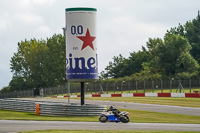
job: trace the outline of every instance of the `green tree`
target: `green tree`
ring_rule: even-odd
[[[150,38],[148,42],[147,43],[147,49],[144,49],[144,51],[147,51],[150,58],[145,62],[142,63],[143,69],[138,73],[131,75],[136,78],[143,79],[157,78],[174,76],[178,75],[180,76],[183,72],[185,76],[187,72],[188,73],[193,73],[193,75],[197,73],[198,73],[199,65],[197,61],[190,55],[191,46],[188,41],[185,37],[181,35],[177,35],[176,33],[168,32],[167,32],[164,38],[164,40],[158,38],[154,39]]]
[[[65,41],[65,37],[61,35],[53,35],[53,37],[47,39],[47,48],[46,55],[44,59],[44,75],[43,79],[46,83],[46,86],[52,86],[61,85],[65,83],[66,69],[66,52]]]
[[[192,49],[190,51],[191,54],[194,58],[196,60],[200,63],[200,14],[199,14],[200,12],[198,12],[198,16],[194,19],[192,21],[188,21],[183,25],[179,24],[179,26],[174,28],[172,28],[168,31],[166,32],[169,34],[175,34],[186,37],[189,41],[189,42],[192,47]]]
[[[186,22],[185,27],[185,32],[186,32],[185,34],[189,41],[192,47],[191,51],[190,52],[193,57],[200,63],[200,15],[198,14],[197,18],[192,20],[193,21],[190,21]]]
[[[28,85],[25,78],[21,77],[14,76],[13,78],[12,76],[12,79],[9,84],[10,88],[9,92],[10,91],[15,91],[24,90],[32,88],[32,86]]]
[[[197,62],[190,54],[191,46],[188,41],[188,39],[180,35],[175,34],[171,34],[167,33],[164,38],[164,45],[160,45],[158,48],[158,50],[159,64],[161,68],[164,68],[165,72],[164,74],[168,76],[175,75],[176,73],[185,72],[194,72],[198,70],[199,68],[199,66]]]
[[[11,59],[11,70],[13,73],[13,77],[9,84],[11,86],[11,90],[17,90],[35,88],[46,87],[51,86],[62,85],[65,81],[62,79],[65,78],[65,39],[66,38],[61,35],[53,35],[53,37],[49,38],[47,38],[47,41],[42,39],[40,40],[32,39],[29,41],[25,40],[18,43],[18,50]]]
[[[137,80],[153,79],[158,79],[162,78],[162,75],[158,73],[154,73],[155,68],[150,65],[150,63],[144,62],[143,61],[142,66],[143,68],[140,72],[132,74],[131,77],[132,77]]]
[[[44,54],[47,48],[46,46],[46,42],[44,40],[40,40],[32,39],[30,41],[24,40],[26,41],[21,41],[21,43],[18,43],[18,52],[14,54],[14,55],[11,59],[11,70],[13,73],[13,78],[11,82],[10,81],[11,90],[13,90],[13,86],[16,89],[20,89],[18,88],[16,88],[16,82],[16,80],[18,84],[21,84],[22,83],[21,79],[22,80],[28,85],[23,85],[25,86],[21,88],[22,89],[25,87],[31,88],[35,88],[42,87],[43,81],[41,77],[43,74],[43,60],[45,56],[45,54]],[[13,81],[14,83],[15,85],[13,85]]]
[[[149,53],[144,50],[145,51],[141,51],[135,52],[130,53],[130,55],[127,61],[128,62],[127,65],[128,63],[126,70],[124,70],[128,72],[127,73],[125,76],[129,76],[135,73],[137,73],[141,71],[142,69],[143,71],[143,68],[142,63],[147,62],[149,61],[151,57],[150,58]]]
[[[113,58],[113,62],[110,61],[109,64],[105,69],[105,71],[101,72],[101,77],[106,78],[114,78],[123,77],[124,75],[123,70],[125,66],[123,65],[125,65],[124,61],[125,63],[125,59],[121,54],[118,56],[114,56]]]
[[[6,93],[10,91],[10,86],[6,86],[8,87],[3,87],[0,91],[0,93]]]
[[[150,59],[149,56],[148,52],[144,51],[137,51],[139,52],[134,52],[130,53],[130,54],[129,58],[125,58],[121,55],[120,54],[117,58],[116,55],[113,59],[113,62],[109,62],[109,64],[105,69],[106,71],[101,72],[101,77],[106,78],[116,78],[128,76],[132,75],[132,74],[140,72],[143,69],[142,64],[144,62],[148,61]]]

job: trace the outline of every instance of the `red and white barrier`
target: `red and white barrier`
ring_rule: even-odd
[[[121,94],[90,94],[84,96],[86,97],[185,97],[200,98],[200,93],[123,93]],[[67,97],[69,96],[52,96],[52,98],[62,98]],[[72,95],[69,97],[80,97],[80,95]]]

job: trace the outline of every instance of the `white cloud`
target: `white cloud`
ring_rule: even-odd
[[[15,18],[23,23],[27,23],[31,24],[42,23],[43,22],[43,18],[40,16],[36,14],[32,13],[17,13],[16,15],[15,13]]]
[[[54,0],[33,0],[32,2],[34,3],[32,4],[39,5],[37,4],[42,5],[51,5],[56,1]]]
[[[46,37],[54,35],[53,34],[53,30],[51,30],[47,25],[43,25],[39,27],[35,32],[36,35],[37,33],[38,37],[41,36],[46,36]]]
[[[56,1],[54,0],[19,0],[19,4],[22,8],[29,9],[27,8],[31,9],[29,8],[36,6],[51,5]]]
[[[0,14],[0,29],[1,33],[0,34],[4,32],[9,29],[10,23],[10,21],[8,13],[4,12]]]
[[[30,0],[20,0],[18,1],[20,6],[20,7],[25,8],[29,8],[30,4]]]
[[[7,20],[3,19],[1,20],[0,21],[0,31],[5,31],[6,29],[6,21]]]

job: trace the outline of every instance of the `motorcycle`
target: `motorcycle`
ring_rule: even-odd
[[[112,106],[111,105],[109,109],[104,111],[104,113],[103,111],[100,117],[99,116],[99,121],[103,123],[108,122],[106,121],[113,122],[120,122],[120,121],[124,123],[128,123],[130,120],[128,116],[129,112],[123,111],[121,112],[117,109]]]

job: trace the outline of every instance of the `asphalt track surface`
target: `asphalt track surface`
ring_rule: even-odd
[[[109,122],[105,123],[95,122],[81,122],[61,121],[30,121],[10,120],[0,120],[0,133],[12,133],[22,131],[44,130],[53,129],[58,129],[77,130],[154,130],[181,131],[200,131],[200,124],[181,124],[153,123],[121,123]]]
[[[187,115],[200,116],[200,108],[187,107],[175,106],[165,105],[147,104],[138,103],[124,102],[105,101],[103,101],[87,100],[86,99],[85,104],[94,104],[103,105],[107,105],[108,107],[112,105],[115,105],[116,108],[125,109],[141,110],[145,111],[158,112],[174,114],[180,114]],[[66,99],[28,99],[31,100],[45,101],[62,102],[66,102],[67,104],[68,100]],[[74,100],[70,99],[70,102],[73,103],[80,103],[80,100]],[[27,98],[26,100],[28,100]]]
[[[183,131],[200,131],[200,124],[188,124],[156,123],[121,123],[109,122],[105,123],[95,122],[82,122],[60,121],[32,121],[12,120],[0,120],[0,133],[12,133],[22,131],[42,130],[55,129],[80,130],[152,130]],[[185,107],[177,106],[162,105],[148,104],[133,103],[123,102],[101,101],[87,100],[86,99],[85,104],[92,104],[105,105],[109,106],[111,105],[115,105],[115,107],[123,109],[123,108],[127,109],[142,110],[146,111],[159,112],[177,114],[182,114],[189,115],[200,116],[200,108]],[[67,103],[68,99],[44,99],[38,98],[40,99],[24,99],[27,100],[42,101],[63,102]],[[73,103],[80,103],[80,100],[72,100],[71,98],[70,102]]]

